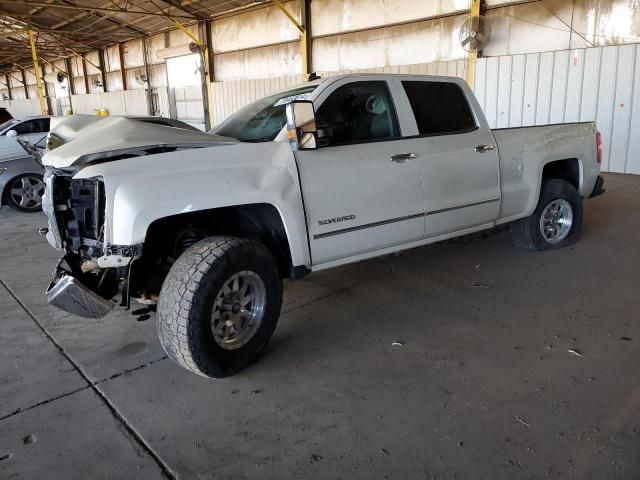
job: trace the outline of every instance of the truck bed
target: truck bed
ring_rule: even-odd
[[[550,161],[557,162],[557,168],[570,168],[575,179],[575,185],[582,197],[588,197],[594,189],[600,170],[597,160],[596,127],[593,122],[581,122],[524,127],[506,128],[492,130],[497,143],[500,160],[500,177],[502,193],[501,211],[497,223],[505,223],[531,214],[536,206],[543,173],[541,166]],[[555,168],[552,164],[545,168]]]

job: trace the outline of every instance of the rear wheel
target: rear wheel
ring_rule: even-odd
[[[277,324],[282,300],[282,286],[276,261],[270,251],[259,242],[231,237],[211,237],[198,242],[183,253],[174,264],[163,284],[158,304],[157,325],[160,341],[168,356],[178,364],[193,372],[206,377],[219,378],[233,375],[254,361],[267,344]]]
[[[532,215],[517,221],[511,225],[512,238],[515,245],[520,248],[535,250],[541,250],[565,247],[574,243],[579,239],[582,223],[582,201],[575,187],[567,181],[560,179],[550,179],[543,182],[538,204]]]
[[[7,204],[11,207],[19,211],[26,212],[33,212],[40,211],[42,206],[42,199],[45,189],[42,176],[37,174],[25,174],[12,179],[5,187],[5,199]]]

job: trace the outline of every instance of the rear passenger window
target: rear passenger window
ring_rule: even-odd
[[[403,81],[402,84],[409,99],[417,124],[420,135],[437,135],[469,132],[477,127],[471,110],[462,89],[454,83],[446,82],[422,81]]]

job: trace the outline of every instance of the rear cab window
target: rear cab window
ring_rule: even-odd
[[[478,129],[472,110],[462,89],[456,83],[436,81],[401,81],[402,85],[409,100],[417,125],[420,136],[447,135],[465,133]]]

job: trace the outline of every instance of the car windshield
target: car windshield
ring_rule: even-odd
[[[309,95],[316,89],[318,85],[309,85],[263,98],[244,107],[219,126],[211,130],[210,133],[233,138],[246,142],[260,142],[273,141],[277,135],[286,123],[285,105],[291,101],[308,99]]]
[[[14,119],[12,119],[0,124],[0,132],[4,131],[7,128],[18,123],[18,121]]]

